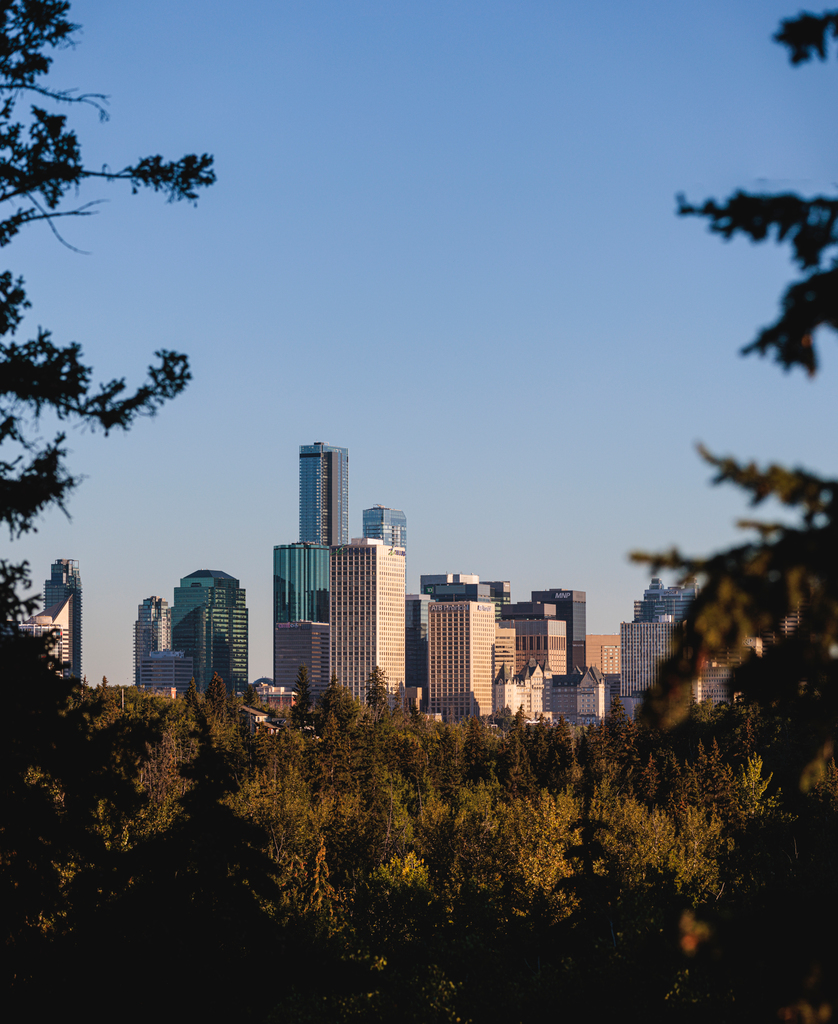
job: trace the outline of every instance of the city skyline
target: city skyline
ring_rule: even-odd
[[[184,394],[124,436],[69,431],[69,468],[83,481],[63,512],[54,509],[10,550],[29,561],[37,589],[57,555],[78,558],[84,578],[84,671],[91,681],[131,682],[131,628],[139,601],[152,592],[169,599],[182,567],[219,564],[242,579],[251,609],[251,675],[270,674],[271,578],[266,551],[298,538],[297,446],[315,437],[335,441],[353,454],[349,535],[361,536],[361,510],[378,501],[404,510],[410,522],[407,590],[417,592],[419,573],[455,570],[511,581],[513,601],[560,581],[588,592],[588,630],[613,633],[649,582],[648,567],[629,564],[628,552],[679,546],[701,556],[739,538],[733,524],[749,511],[737,493],[707,487],[710,472],[695,456],[694,443],[747,460],[798,462],[827,476],[838,471],[832,428],[836,368],[829,342],[815,382],[737,353],[776,313],[777,297],[794,274],[783,247],[723,244],[698,222],[677,219],[675,196],[723,198],[737,188],[809,192],[831,188],[835,141],[814,131],[831,97],[834,61],[794,71],[771,38],[787,4],[710,1],[703,17],[649,3],[591,8],[538,4],[257,5],[196,23],[190,4],[173,9],[154,1],[141,9],[74,3],[72,17],[85,27],[76,47],[57,53],[51,84],[107,92],[111,120],[78,122],[91,164],[131,160],[148,143],[162,152],[213,152],[219,179],[194,211],[86,185],[81,201],[109,198],[99,217],[67,221],[75,254],[36,229],[15,242],[15,272],[24,275],[34,307],[17,332],[24,341],[43,323],[62,344],[78,340],[98,379],[140,380],[158,345],[188,352],[194,378]],[[263,165],[265,119],[276,120],[266,156],[277,169],[275,204],[250,203],[254,169]],[[142,83],[124,58],[127,39],[156,75]],[[241,78],[222,86],[215,70],[223,60],[241,65]]]

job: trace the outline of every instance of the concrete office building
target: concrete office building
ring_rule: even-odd
[[[326,544],[302,543],[274,546],[273,571],[274,624],[302,621],[329,623],[329,567],[330,549]]]
[[[180,694],[186,693],[193,675],[193,658],[185,656],[183,652],[166,649],[153,651],[140,657],[138,686],[148,690],[169,690],[173,688]]]
[[[317,441],[314,445],[300,446],[299,453],[300,466],[299,477],[299,510],[300,542],[323,544],[329,546],[348,543],[349,533],[348,490],[349,484],[348,449],[329,446]]]
[[[308,670],[311,692],[315,700],[327,689],[330,677],[330,628],[328,623],[301,621],[276,623],[274,627],[274,686],[293,688],[301,665],[305,665]]]
[[[71,559],[58,559],[51,565],[51,575],[44,585],[44,609],[50,609],[60,604],[68,597],[72,599],[68,607],[69,620],[70,642],[69,675],[82,679],[82,588],[78,561]]]
[[[363,510],[362,517],[363,524],[362,529],[364,537],[382,540],[385,545],[392,547],[400,547],[406,550],[407,544],[407,525],[405,513],[401,510],[389,508],[381,505],[376,505],[371,508]]]
[[[72,650],[71,608],[73,597],[69,596],[18,624],[20,632],[33,637],[46,637],[50,638],[49,649],[58,664],[59,675],[71,676]]]
[[[520,673],[532,658],[544,669],[550,673],[563,675],[568,671],[566,623],[558,619],[542,618],[540,619],[517,619],[512,622],[515,632],[515,672]]]
[[[621,696],[628,697],[640,696],[657,682],[659,667],[672,653],[677,626],[671,615],[666,615],[654,622],[621,623],[620,631],[621,645]]]
[[[546,591],[532,591],[531,602],[554,604],[556,610],[555,617],[566,623],[567,633],[568,671],[577,668],[584,670],[587,664],[586,655],[586,592],[556,588]]]
[[[586,653],[589,667],[596,667],[605,675],[620,673],[620,633],[616,634],[587,634],[586,639]]]
[[[442,601],[429,604],[429,713],[442,715],[443,720],[455,722],[470,717],[491,714],[493,704],[492,649],[495,637],[494,606],[488,601]]]
[[[200,692],[206,691],[215,671],[223,679],[228,693],[244,692],[248,684],[248,613],[245,590],[239,586],[239,580],[220,570],[198,570],[181,579],[179,587],[175,588],[172,612],[172,646],[192,659],[196,686]]]
[[[503,666],[507,666],[509,679],[516,673],[516,634],[513,622],[495,621],[495,637],[492,652],[492,678],[496,679]]]
[[[153,596],[143,600],[138,607],[138,617],[134,625],[134,673],[135,685],[139,686],[141,682],[141,662],[143,657],[153,652],[171,650],[171,609],[167,601],[161,597]]]
[[[402,700],[405,678],[405,550],[386,546],[380,539],[356,538],[348,545],[332,548],[330,563],[330,598],[331,666],[339,681],[361,700],[366,700],[368,676],[377,667],[383,670],[390,694],[396,699]]]

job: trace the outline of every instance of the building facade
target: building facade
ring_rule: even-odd
[[[386,546],[380,539],[358,537],[349,544],[332,549],[330,563],[330,629],[331,667],[340,682],[362,701],[366,700],[368,677],[375,668],[383,669],[390,694],[402,700],[405,679],[405,549]]]
[[[513,622],[495,621],[495,635],[492,653],[492,675],[494,680],[503,666],[507,666],[509,677],[515,674],[516,668],[516,634]]]
[[[620,690],[621,696],[630,697],[640,696],[657,682],[660,664],[669,657],[673,650],[676,626],[671,615],[666,615],[654,622],[643,622],[621,623],[621,686]]]
[[[153,596],[143,600],[138,607],[138,616],[134,626],[134,674],[136,687],[141,685],[141,662],[143,657],[153,652],[171,650],[171,609],[167,601],[161,597]]]
[[[531,602],[548,603],[555,606],[555,617],[566,623],[567,631],[568,671],[577,668],[584,670],[587,665],[586,648],[586,592],[556,588],[546,591],[532,591]]]
[[[455,722],[471,717],[491,714],[493,705],[492,648],[495,637],[494,605],[488,601],[442,601],[429,604],[429,713],[441,715],[445,721]]]
[[[58,559],[51,565],[51,575],[44,585],[44,608],[49,609],[61,603],[68,597],[72,599],[68,608],[69,620],[70,642],[69,675],[82,679],[82,588],[78,561],[70,559]]]
[[[657,622],[661,616],[670,615],[675,623],[686,619],[689,608],[699,591],[698,583],[694,579],[690,587],[664,587],[661,578],[652,578],[650,585],[644,593],[643,598],[634,602],[634,622]]]
[[[495,615],[496,621],[500,621],[501,617],[502,608],[511,603],[511,586],[510,581],[485,581],[489,589],[489,597],[495,606]]]
[[[274,686],[293,688],[301,665],[305,665],[308,671],[312,696],[316,700],[327,688],[330,676],[330,627],[328,623],[305,621],[275,623],[274,629]]]
[[[424,709],[427,705],[428,695],[428,613],[430,597],[424,594],[406,595],[405,602],[405,687],[409,691],[421,690],[421,694],[411,692],[411,696],[419,701],[419,706]]]
[[[515,632],[515,672],[520,673],[532,658],[544,669],[554,674],[566,674],[568,670],[566,623],[557,619],[544,618],[528,620],[517,619],[512,622]]]
[[[621,647],[620,634],[587,634],[586,639],[586,654],[589,667],[596,667],[606,676],[620,674],[620,651]]]
[[[59,675],[71,676],[72,647],[71,609],[73,597],[69,596],[19,624],[20,632],[33,637],[49,637],[49,652],[56,659]]]
[[[363,510],[363,536],[366,538],[381,539],[386,546],[407,548],[407,525],[405,513],[401,510],[376,505],[371,508]]]
[[[330,548],[324,544],[302,543],[274,546],[273,583],[274,623],[286,623],[302,621],[329,623],[329,568]]]
[[[349,486],[348,449],[329,446],[317,441],[314,445],[299,446],[299,510],[300,542],[323,544],[328,546],[346,544],[349,538],[348,490]]]
[[[215,671],[222,678],[229,694],[244,690],[248,683],[248,613],[245,590],[240,587],[238,579],[218,570],[198,570],[181,579],[179,587],[175,588],[172,612],[172,646],[192,659],[196,686],[201,691],[206,691]]]
[[[179,695],[186,692],[193,677],[193,659],[182,652],[165,649],[152,651],[140,657],[138,686],[151,691],[175,689]]]

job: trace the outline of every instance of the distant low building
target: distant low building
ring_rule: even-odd
[[[507,709],[514,714],[522,709],[528,720],[537,719],[544,710],[543,693],[545,685],[549,684],[551,677],[549,673],[545,676],[544,668],[532,657],[519,673],[514,674],[503,664],[494,681],[493,703],[495,712]]]
[[[181,694],[186,692],[193,677],[194,671],[193,659],[184,655],[182,651],[163,650],[153,651],[141,656],[139,667],[139,686],[143,689],[155,692],[172,688]]]
[[[596,724],[604,718],[608,710],[609,689],[604,676],[597,667],[590,667],[583,670],[577,669],[566,675],[552,675],[549,684],[545,681],[543,695],[545,712],[549,711],[554,722],[562,715],[569,724],[581,726]]]

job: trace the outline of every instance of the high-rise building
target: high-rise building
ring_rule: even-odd
[[[492,648],[495,638],[494,605],[489,601],[461,601],[433,601],[429,606],[429,713],[442,715],[443,720],[455,722],[471,717],[492,714],[493,703]]]
[[[620,634],[587,634],[586,639],[586,653],[589,667],[596,667],[606,676],[620,673]]]
[[[77,678],[82,679],[82,585],[80,577],[78,560],[58,559],[51,565],[51,577],[44,583],[44,608],[49,609],[70,597],[69,614],[70,647],[69,674]]]
[[[330,627],[328,622],[297,621],[276,623],[274,627],[274,672],[273,685],[293,689],[300,667],[304,665],[307,669],[312,697],[316,700],[328,687],[330,675]]]
[[[531,596],[532,602],[550,603],[556,606],[556,618],[565,622],[567,629],[568,673],[577,667],[584,672],[586,665],[586,592],[557,588],[547,591],[532,591]]]
[[[72,653],[71,610],[73,598],[70,596],[36,614],[19,624],[19,628],[22,633],[35,637],[50,637],[49,647],[50,652],[57,662],[59,673],[69,677]]]
[[[164,598],[153,596],[143,600],[138,607],[138,617],[134,626],[134,669],[136,686],[141,685],[141,666],[142,658],[154,652],[171,650],[171,609]]]
[[[302,543],[274,546],[273,594],[274,598],[274,623],[286,623],[302,621],[329,623],[329,548],[326,544]]]
[[[508,621],[496,622],[495,627],[495,637],[492,654],[492,678],[496,679],[503,666],[506,665],[509,680],[515,674],[516,656],[516,634],[513,622]]]
[[[363,510],[363,536],[367,538],[374,538],[381,539],[385,545],[407,548],[407,523],[405,513],[400,510],[376,505],[371,508]]]
[[[479,576],[471,574],[450,574],[420,575],[420,593],[429,595],[433,601],[472,601],[476,600],[491,601],[491,594],[489,585],[479,581]]]
[[[495,606],[495,616],[496,622],[500,620],[502,616],[501,612],[503,607],[511,603],[511,586],[509,581],[485,581],[489,589],[489,596]]]
[[[386,546],[380,539],[357,538],[347,545],[332,548],[330,562],[330,607],[331,667],[341,684],[345,686],[359,699],[365,700],[368,676],[376,667],[384,671],[389,692],[401,698],[405,677],[405,549]]]
[[[349,543],[348,490],[348,449],[328,446],[319,441],[312,445],[300,446],[299,507],[300,541],[330,546]]]
[[[168,691],[173,689],[179,694],[186,693],[193,675],[193,658],[185,656],[183,652],[163,649],[144,654],[140,660],[138,686],[151,691],[163,690]]]
[[[547,617],[538,619],[516,619],[512,624],[515,630],[515,658],[514,671],[519,674],[530,660],[534,659],[545,671],[553,674],[564,675],[568,670],[568,661],[567,624],[561,620]]]
[[[660,578],[652,578],[650,586],[644,593],[643,598],[634,602],[634,622],[655,622],[663,615],[671,615],[675,623],[686,619],[689,607],[699,592],[698,584],[694,579],[691,586],[687,587],[674,586],[665,588]]]
[[[240,587],[238,579],[218,570],[198,570],[181,579],[179,587],[175,588],[171,617],[172,625],[172,646],[192,659],[196,686],[201,692],[206,690],[215,671],[222,678],[229,693],[243,691],[248,683],[248,613],[245,590]]]
[[[428,697],[428,609],[431,598],[425,594],[406,595],[405,602],[405,687],[410,690],[421,689],[421,695],[416,694],[421,700],[421,706],[426,708]]]
[[[677,625],[671,615],[663,615],[655,622],[643,622],[621,623],[620,629],[621,647],[620,657],[621,665],[621,696],[630,697],[640,696],[657,682],[660,665],[672,653]]]

